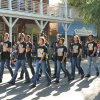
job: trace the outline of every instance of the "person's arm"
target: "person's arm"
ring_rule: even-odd
[[[21,52],[19,53],[24,53],[26,48],[26,44],[23,44],[23,47],[21,47]]]
[[[82,54],[82,48],[80,48],[79,53],[77,57],[80,57]]]
[[[67,55],[67,52],[64,52],[63,58],[61,62],[62,63],[64,63],[64,61]]]
[[[44,51],[42,58],[41,56],[41,60],[39,62],[41,63],[44,58],[46,54]]]
[[[64,63],[65,58],[66,60],[67,54],[67,48],[65,46],[64,51],[64,53],[63,58],[61,62],[62,63]]]
[[[9,41],[8,46],[8,47],[5,46],[7,52],[10,52],[11,47],[11,43]]]
[[[32,49],[32,45],[30,43],[28,48],[28,46],[26,46],[26,52],[28,52]]]
[[[79,53],[77,57],[80,57],[82,54],[82,45],[80,43],[79,49],[80,47],[79,52]]]
[[[93,56],[97,51],[97,47],[94,47],[94,50],[92,54],[90,55]]]

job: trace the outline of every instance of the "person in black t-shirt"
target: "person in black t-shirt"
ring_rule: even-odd
[[[59,40],[55,42],[55,46],[53,48],[53,52],[52,57],[54,64],[54,73],[52,77],[52,78],[56,78],[57,72],[57,52],[55,52],[57,48],[59,45]]]
[[[88,79],[91,75],[91,63],[93,60],[93,64],[96,71],[96,76],[99,76],[99,72],[96,61],[97,45],[97,44],[94,40],[94,36],[93,35],[89,35],[88,40],[89,38],[89,42],[87,44],[87,56],[89,68],[88,67],[88,72],[86,76]]]
[[[34,84],[31,85],[31,89],[32,88],[36,87],[36,83],[39,71],[40,67],[41,67],[43,72],[45,75],[47,82],[47,86],[49,86],[51,84],[51,80],[49,75],[46,70],[46,58],[47,48],[46,48],[44,43],[45,43],[44,39],[43,38],[39,38],[39,46],[37,48],[37,54],[36,67],[36,72],[33,79],[32,83]]]
[[[19,36],[18,50],[18,57],[15,64],[15,69],[14,74],[12,78],[8,83],[12,85],[16,84],[15,83],[15,82],[19,68],[20,68],[21,65],[24,72],[25,72],[25,76],[26,80],[25,83],[30,83],[30,80],[29,75],[27,69],[25,65],[25,59],[26,47],[26,43],[24,41],[25,36],[22,32]]]
[[[29,66],[31,70],[32,75],[34,75],[35,71],[34,73],[34,67],[32,65],[32,51],[31,53],[32,48],[32,44],[31,41],[30,43],[31,39],[30,35],[27,35],[26,38],[26,61],[27,61]],[[23,75],[24,73],[23,68],[20,75],[21,76],[17,79],[23,79]]]
[[[3,50],[3,47],[1,43],[2,43],[0,40],[0,64],[1,62],[1,54]]]
[[[74,36],[74,42],[71,46],[71,51],[72,57],[71,61],[72,59],[71,63],[72,67],[71,71],[72,69],[71,74],[71,80],[74,80],[75,76],[75,67],[76,65],[81,75],[81,79],[85,78],[84,77],[84,72],[80,65],[81,63],[82,47],[82,46],[79,41],[80,41],[79,37],[78,36]]]
[[[9,42],[9,34],[7,33],[5,33],[4,38],[4,42],[1,43],[2,47],[3,52],[2,50],[1,55],[1,61],[0,74],[0,83],[2,83],[2,79],[4,70],[4,64],[6,64],[7,68],[8,68],[11,75],[12,76],[13,76],[13,72],[10,66],[10,54],[11,42]]]
[[[45,41],[45,45],[47,49],[46,58],[46,60],[47,72],[51,78],[51,70],[49,60],[49,42],[47,40],[47,36],[45,35],[44,37]]]
[[[68,82],[70,82],[70,75],[67,69],[66,68],[66,59],[67,53],[67,49],[64,45],[64,39],[61,38],[59,41],[59,46],[57,47],[55,52],[57,53],[57,71],[56,80],[53,82],[58,83],[59,83],[60,73],[61,68],[62,68],[66,76],[67,74],[68,78]]]

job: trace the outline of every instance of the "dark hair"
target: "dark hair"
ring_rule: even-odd
[[[91,36],[93,39],[94,37],[92,34],[87,37]]]
[[[42,39],[43,43],[45,42],[44,38],[40,37],[39,39]]]
[[[26,36],[29,38],[31,38],[31,36],[29,35]]]
[[[25,34],[23,33],[19,33],[19,38],[24,37],[25,37]]]
[[[61,42],[62,40],[64,44],[65,39],[64,41],[64,38],[60,38]]]

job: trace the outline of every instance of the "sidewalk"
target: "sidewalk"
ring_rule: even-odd
[[[61,74],[61,78],[60,83],[56,85],[52,83],[50,86],[51,87],[45,87],[46,82],[45,84],[44,80],[40,80],[38,83],[36,88],[32,89],[30,89],[30,85],[32,84],[23,84],[24,80],[19,81],[18,79],[15,86],[10,86],[10,87],[6,84],[11,78],[10,74],[7,73],[5,74],[4,75],[3,83],[1,84],[0,85],[0,100],[100,100],[100,77],[95,77],[95,71],[93,67],[92,68],[92,76],[88,79],[84,78],[83,80],[80,80],[80,76],[77,74],[77,70],[76,73],[76,77],[74,81],[73,81],[69,84],[67,83],[67,79],[65,78],[63,78],[63,71]],[[86,60],[83,60],[81,65],[83,68],[86,73],[87,66],[86,61]],[[66,66],[69,70],[70,72],[70,64],[71,63],[67,62],[67,66]],[[100,70],[100,58],[97,62]],[[52,70],[53,73],[53,63],[51,64]]]

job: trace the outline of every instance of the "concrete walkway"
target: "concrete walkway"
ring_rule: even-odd
[[[76,72],[76,79],[69,84],[67,83],[67,79],[65,78],[63,78],[63,71],[61,74],[61,80],[59,84],[55,85],[56,84],[51,84],[51,86],[47,87],[45,87],[45,83],[46,84],[42,78],[38,83],[36,88],[32,89],[30,89],[30,85],[32,84],[23,84],[24,80],[21,81],[17,80],[16,85],[12,86],[8,86],[7,83],[10,79],[11,78],[10,74],[6,71],[5,75],[4,73],[3,83],[1,84],[0,85],[0,100],[100,100],[100,77],[95,77],[95,71],[93,67],[92,68],[92,76],[88,79],[84,78],[83,80],[80,80],[80,76],[77,73],[77,69]],[[81,65],[85,72],[85,74],[88,66],[86,60],[83,60]],[[67,62],[67,67],[70,72],[70,64],[71,63]],[[100,60],[97,60],[98,66],[100,70]],[[52,71],[53,73],[53,65],[51,62]],[[28,68],[29,72],[31,71]],[[31,72],[30,75],[31,77]]]

